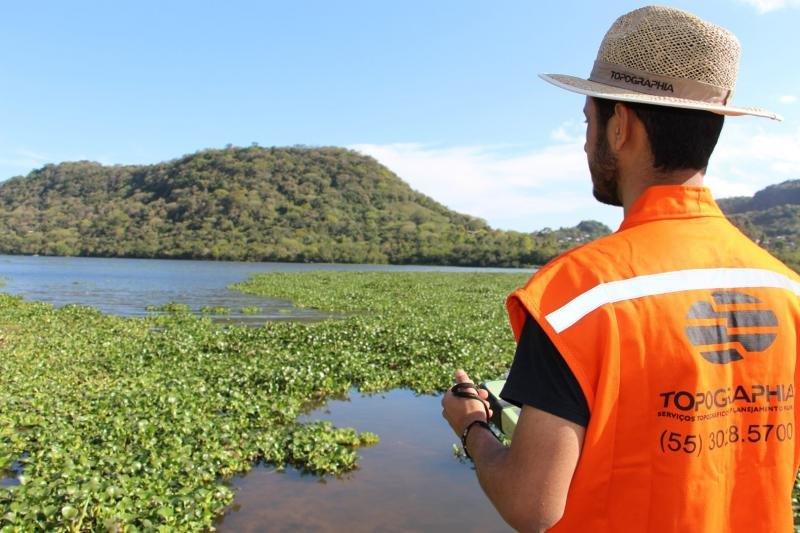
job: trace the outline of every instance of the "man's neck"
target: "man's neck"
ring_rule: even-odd
[[[659,185],[673,185],[694,186],[699,187],[704,185],[704,170],[687,169],[667,173],[650,171],[647,175],[652,177],[644,179],[640,175],[633,179],[626,180],[621,178],[620,183],[621,188],[620,193],[625,216],[636,201],[649,187]]]

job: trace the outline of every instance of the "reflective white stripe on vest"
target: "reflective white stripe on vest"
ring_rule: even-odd
[[[579,295],[560,308],[546,315],[546,319],[558,334],[562,332],[593,311],[607,304],[644,297],[691,290],[747,288],[782,288],[800,296],[800,283],[773,271],[761,269],[735,268],[715,268],[713,269],[689,269],[642,276],[600,284]]]

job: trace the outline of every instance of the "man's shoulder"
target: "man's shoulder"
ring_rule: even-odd
[[[616,270],[627,261],[632,249],[624,236],[619,233],[613,233],[571,249],[557,256],[544,265],[535,274],[528,283],[536,283],[569,273],[570,277],[591,278],[600,281],[607,278],[610,269]]]
[[[523,298],[529,302],[535,302],[545,308],[550,307],[547,302],[552,300],[552,305],[590,289],[599,284],[619,277],[619,270],[629,263],[627,256],[630,252],[630,247],[624,245],[624,240],[617,234],[610,234],[562,253],[541,267],[528,281],[525,286],[511,295]]]

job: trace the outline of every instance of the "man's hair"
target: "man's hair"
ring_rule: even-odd
[[[717,143],[724,121],[723,115],[705,111],[627,102],[621,102],[593,97],[597,114],[599,132],[605,132],[608,121],[614,113],[615,104],[620,103],[630,109],[642,122],[647,133],[654,161],[654,169],[668,171],[687,169],[705,170],[711,155]]]

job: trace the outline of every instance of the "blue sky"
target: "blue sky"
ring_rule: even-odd
[[[582,96],[556,89],[536,77],[541,72],[587,75],[605,31],[617,16],[644,4],[626,1],[492,2],[467,0],[216,2],[142,1],[132,2],[5,2],[0,25],[0,179],[23,174],[46,163],[84,159],[110,164],[149,163],[170,159],[205,148],[233,145],[330,145],[350,147],[376,157],[414,187],[450,207],[486,219],[492,226],[525,231],[567,225],[592,217],[615,227],[621,218],[619,210],[598,205],[593,201],[583,151]],[[708,0],[669,3],[732,30],[741,41],[743,52],[734,104],[763,106],[785,116],[782,123],[756,118],[729,118],[707,176],[715,195],[749,194],[769,184],[800,177],[800,0]]]

